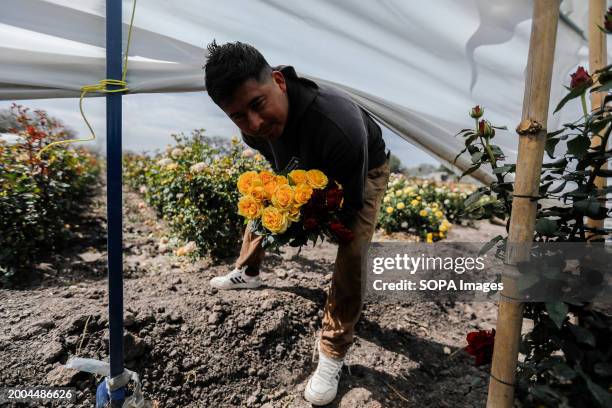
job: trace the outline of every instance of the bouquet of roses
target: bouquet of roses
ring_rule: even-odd
[[[238,203],[238,213],[244,217],[246,222],[250,221],[254,232],[264,237],[262,244],[263,248],[277,248],[287,244],[300,247],[310,241],[327,238],[335,242],[345,243],[353,240],[353,233],[341,222],[339,217],[343,204],[343,193],[342,186],[334,180],[330,180],[321,170],[312,170],[293,170],[285,176],[268,171],[247,171],[239,176],[237,186],[241,196]]]

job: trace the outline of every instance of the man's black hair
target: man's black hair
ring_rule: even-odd
[[[207,91],[214,102],[218,105],[229,101],[233,96],[236,89],[249,79],[253,79],[261,83],[267,81],[270,77],[272,69],[261,53],[257,49],[250,45],[241,42],[227,43],[219,46],[215,40],[207,46],[208,52],[208,58],[204,68],[205,70],[205,84]]]

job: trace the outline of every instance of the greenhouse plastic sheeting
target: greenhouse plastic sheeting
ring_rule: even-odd
[[[401,0],[364,1],[360,0],[235,0],[226,2],[194,0],[138,0],[127,79],[131,93],[204,91],[205,46],[214,39],[219,43],[239,40],[256,46],[272,65],[293,65],[301,75],[334,84],[343,89],[382,123],[407,140],[449,164],[462,146],[462,139],[454,136],[460,129],[474,124],[466,112],[475,104],[485,105],[487,118],[495,124],[508,126],[510,132],[499,132],[495,139],[512,161],[516,156],[517,137],[513,129],[520,120],[531,23],[532,3],[528,0],[438,0],[426,3]],[[0,100],[77,97],[81,86],[95,83],[105,76],[104,24],[105,4],[104,0],[0,0]],[[562,98],[571,72],[580,64],[587,65],[588,49],[586,40],[568,24],[559,22],[551,99],[551,109]],[[562,10],[579,27],[585,27],[588,1],[566,1],[562,2]],[[579,114],[578,104],[569,104],[570,109],[562,116],[550,116],[548,128],[553,130],[561,121],[574,120]],[[133,2],[124,0],[124,45]],[[469,157],[464,157],[456,163],[461,170],[469,167]],[[486,170],[475,174],[479,180],[487,180]]]

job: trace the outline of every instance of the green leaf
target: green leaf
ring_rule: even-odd
[[[564,158],[543,164],[542,167],[546,169],[555,168],[562,168],[564,169],[567,165],[567,160],[564,156]]]
[[[482,157],[484,153],[482,151],[478,151],[471,155],[471,159],[473,163],[475,163],[479,162]]]
[[[470,145],[477,137],[478,139],[478,134],[473,134],[465,139],[465,145],[466,147]]]
[[[494,174],[499,174],[508,172],[513,171],[515,171],[515,167],[517,167],[513,164],[505,164],[505,165],[498,167],[495,169],[493,171]]]
[[[586,136],[579,136],[567,142],[568,153],[576,156],[580,157],[584,156],[587,152],[590,146],[591,142],[590,138]]]
[[[560,185],[553,189],[549,191],[549,193],[554,194],[558,193],[564,190],[565,187],[567,183],[567,180],[560,184]]]
[[[560,139],[555,138],[551,138],[546,141],[545,146],[545,150],[548,155],[551,159],[554,158],[554,151],[556,147],[557,144],[559,143]]]
[[[568,307],[565,303],[561,302],[546,302],[545,304],[547,312],[554,323],[560,329],[567,315],[568,311]]]
[[[570,329],[572,333],[576,338],[577,342],[588,345],[592,347],[596,347],[596,340],[594,334],[589,330],[580,326],[570,325]]]
[[[587,384],[587,387],[593,396],[598,402],[602,407],[612,407],[612,395],[605,389],[600,386],[596,383],[591,380],[585,373],[580,370],[579,372],[585,380]]]
[[[468,196],[464,202],[464,207],[468,207],[478,201],[485,193],[484,191],[478,190]]]
[[[466,170],[461,174],[460,179],[467,175],[471,174],[479,168],[481,164],[480,163],[473,166]]]
[[[553,366],[552,371],[556,377],[565,380],[570,380],[576,377],[577,373],[570,367],[566,364],[562,362],[560,362]]]
[[[589,198],[589,199],[577,201],[573,204],[574,208],[579,212],[590,218],[595,219],[602,219],[606,218],[607,211],[606,207],[602,207],[598,200],[594,198]]]
[[[528,389],[530,393],[539,400],[546,403],[553,404],[561,400],[561,395],[554,389],[547,385],[536,385]]]
[[[536,221],[535,228],[536,232],[542,235],[549,236],[555,235],[558,230],[558,226],[556,221],[551,220],[547,218],[541,218]]]
[[[597,362],[593,367],[593,371],[598,375],[602,377],[608,377],[612,376],[612,363],[602,362]]]
[[[576,98],[580,96],[585,92],[588,87],[586,84],[585,85],[571,89],[569,93],[560,101],[555,110],[553,113],[555,113],[562,109],[565,104],[571,100]],[[570,88],[565,87],[568,89]]]
[[[503,236],[502,235],[498,235],[492,239],[482,247],[481,248],[478,253],[478,257],[488,252],[495,244],[501,240],[503,240]]]

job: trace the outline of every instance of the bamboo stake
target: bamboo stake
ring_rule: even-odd
[[[601,31],[599,27],[603,26],[603,21],[606,10],[606,0],[589,0],[589,70],[591,74],[597,70],[601,69],[607,65],[607,53],[606,34]],[[599,110],[602,104],[606,92],[593,92],[590,97],[591,103],[591,111]],[[604,220],[594,220],[587,217],[586,226],[594,228],[602,228],[604,225]],[[604,189],[606,186],[606,178],[602,177],[596,177],[594,184],[597,189]],[[595,148],[601,146],[601,137],[593,136],[591,140],[591,148]],[[602,202],[605,206],[605,197],[601,197]],[[608,167],[604,164],[603,168]],[[591,234],[590,238],[595,237]]]
[[[527,249],[533,240],[537,205],[537,201],[528,198],[538,196],[541,169],[546,138],[546,128],[549,105],[552,71],[560,4],[559,0],[534,0],[534,6],[523,105],[522,122],[516,130],[520,133],[513,202],[506,257],[506,264],[513,265],[528,258],[529,253]],[[513,407],[515,377],[523,314],[523,304],[509,300],[516,291],[516,282],[503,275],[504,288],[499,305],[495,342],[487,404],[487,408],[509,408]],[[520,243],[528,244],[523,246],[513,245]]]

